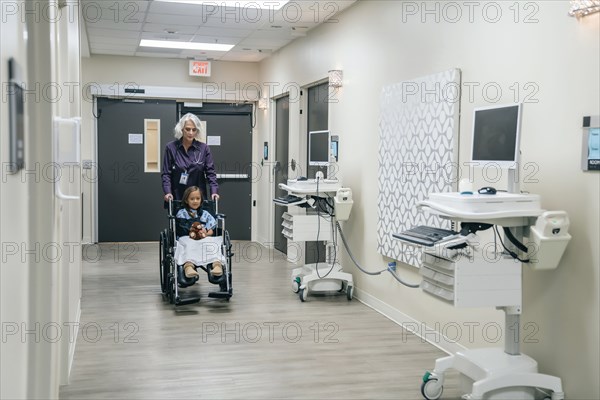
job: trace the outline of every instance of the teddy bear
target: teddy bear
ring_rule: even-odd
[[[194,240],[200,240],[206,237],[206,232],[203,225],[199,222],[195,221],[197,222],[193,222],[191,227],[190,228],[189,233],[189,237]]]

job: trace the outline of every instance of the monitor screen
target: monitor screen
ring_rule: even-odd
[[[495,106],[475,109],[474,114],[472,151],[471,158],[473,162],[477,162],[481,164],[492,163],[504,168],[516,168],[519,152],[521,109],[521,104],[513,104],[511,105]]]
[[[329,131],[310,131],[309,134],[309,166],[326,166],[329,164],[330,148],[330,138]]]

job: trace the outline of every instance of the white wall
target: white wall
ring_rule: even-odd
[[[326,78],[328,69],[344,70],[344,85],[330,106],[330,131],[340,136],[340,177],[354,192],[353,214],[344,227],[354,254],[361,263],[375,270],[389,261],[378,255],[375,235],[358,233],[372,230],[376,226],[379,116],[379,97],[383,86],[456,67],[462,70],[463,92],[461,100],[460,137],[460,162],[467,162],[473,109],[495,100],[499,103],[525,102],[522,130],[522,164],[531,163],[523,176],[522,190],[540,194],[544,209],[568,211],[570,219],[572,240],[557,271],[533,272],[525,268],[522,325],[522,351],[538,360],[541,372],[560,376],[568,398],[595,399],[600,397],[597,377],[600,373],[599,332],[599,229],[600,180],[598,173],[585,173],[580,170],[582,116],[599,113],[600,14],[579,20],[568,16],[569,2],[504,2],[478,3],[471,10],[462,2],[450,2],[455,9],[444,7],[444,2],[361,1],[343,13],[336,22],[323,25],[260,63],[260,81],[280,83],[279,92],[285,83],[294,82],[301,86]],[[342,259],[345,269],[353,272],[356,284],[364,298],[373,298],[432,328],[454,326],[464,327],[458,342],[464,347],[502,346],[503,340],[491,344],[491,332],[486,336],[482,328],[486,324],[505,327],[501,311],[482,309],[456,309],[433,299],[419,291],[401,286],[390,276],[366,276],[351,266],[351,262],[345,254]],[[260,181],[258,238],[271,238],[270,185]],[[258,121],[258,143],[273,140],[272,125],[267,111]],[[408,281],[417,282],[421,279],[413,267],[398,267],[399,274]],[[291,121],[291,136],[302,132],[297,121]],[[298,154],[297,137],[290,140],[290,153]],[[290,106],[291,116],[300,109],[297,103]],[[471,336],[468,327],[472,323],[479,324]],[[501,89],[501,96],[496,97],[496,88]]]
[[[81,310],[82,278],[81,248],[82,228],[82,211],[81,200],[59,201],[55,210],[57,216],[55,222],[57,242],[70,244],[63,246],[62,256],[59,261],[60,276],[57,291],[60,295],[59,304],[59,318],[62,326],[66,327],[79,322]],[[71,6],[62,9],[62,18],[56,20],[55,41],[56,45],[54,71],[57,85],[62,88],[61,95],[56,102],[55,114],[63,119],[81,118],[81,90],[65,90],[71,87],[75,89],[74,83],[79,83],[81,79],[80,66],[79,8],[74,6],[74,1]],[[60,342],[59,359],[58,367],[60,384],[67,384],[74,356],[76,341],[70,340],[69,335],[63,335]],[[81,197],[81,168],[74,167],[61,175],[61,188],[67,195]]]
[[[22,69],[22,82],[26,90],[25,101],[25,168],[14,175],[3,175],[0,206],[2,223],[1,228],[2,257],[0,301],[2,326],[0,385],[2,398],[58,398],[59,384],[68,382],[69,368],[74,349],[73,337],[67,324],[76,325],[78,321],[81,279],[81,263],[79,247],[81,235],[81,216],[79,202],[65,204],[55,199],[53,182],[58,182],[65,190],[79,191],[79,177],[76,172],[68,179],[64,169],[58,169],[52,151],[52,123],[55,116],[74,117],[79,115],[79,95],[65,95],[79,80],[79,38],[77,15],[67,14],[78,9],[73,4],[62,11],[61,17],[49,18],[47,11],[60,9],[56,0],[35,3],[10,2],[2,3],[1,50],[2,80],[5,84],[9,78],[6,69],[8,57],[14,57]],[[8,102],[1,101],[2,140],[0,158],[2,166],[6,168],[8,161]]]
[[[212,62],[211,77],[204,78],[188,76],[188,59],[168,59],[114,56],[93,56],[82,60],[82,87],[85,93],[87,88],[95,87],[101,84],[113,85],[115,89],[130,86],[155,86],[175,88],[183,88],[182,93],[197,90],[196,98],[188,94],[175,97],[176,100],[202,100],[202,88],[206,89],[212,101],[216,100],[214,94],[217,89],[226,97],[222,101],[241,101],[253,99],[252,91],[258,89],[258,65],[254,63]],[[87,93],[83,95],[82,112],[83,118],[82,135],[82,157],[96,162],[95,122],[93,117],[91,96]],[[92,174],[89,179],[84,179],[83,183],[84,199],[88,199],[84,202],[84,242],[92,242],[95,228],[93,209],[93,199],[95,195],[93,182],[94,178]],[[252,220],[256,220],[254,208]]]
[[[27,196],[27,186],[22,181],[20,174],[10,175],[6,174],[6,166],[9,161],[9,115],[8,102],[3,99],[0,103],[0,165],[2,165],[2,181],[0,185],[0,244],[2,248],[2,261],[0,271],[0,313],[3,337],[0,343],[0,398],[27,398],[28,343],[20,339],[21,324],[28,323],[30,302],[28,295],[29,268],[27,262],[22,262],[18,250],[22,243],[28,243],[28,218],[27,208],[19,206]],[[1,82],[8,82],[8,59],[13,57],[23,69],[27,64],[25,25],[17,14],[10,17],[7,15],[0,26],[0,43],[1,55],[0,60]],[[12,253],[18,256],[7,256]],[[19,3],[12,4],[17,7]]]

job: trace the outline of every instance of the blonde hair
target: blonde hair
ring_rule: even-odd
[[[181,139],[183,135],[183,129],[187,121],[191,121],[195,126],[197,130],[196,132],[195,139],[199,140],[203,137],[202,133],[203,126],[199,118],[195,114],[191,113],[188,113],[183,116],[175,126],[174,131],[174,135],[176,139]]]

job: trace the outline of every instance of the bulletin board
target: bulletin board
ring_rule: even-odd
[[[418,247],[406,245],[391,236],[398,233],[418,225],[425,225],[449,229],[451,222],[418,210],[416,206],[418,201],[426,199],[429,192],[457,191],[459,114],[460,104],[460,69],[451,69],[443,72],[383,87],[381,97],[380,135],[378,161],[379,165],[378,222],[378,252],[385,256],[413,266],[420,266],[421,251]]]

